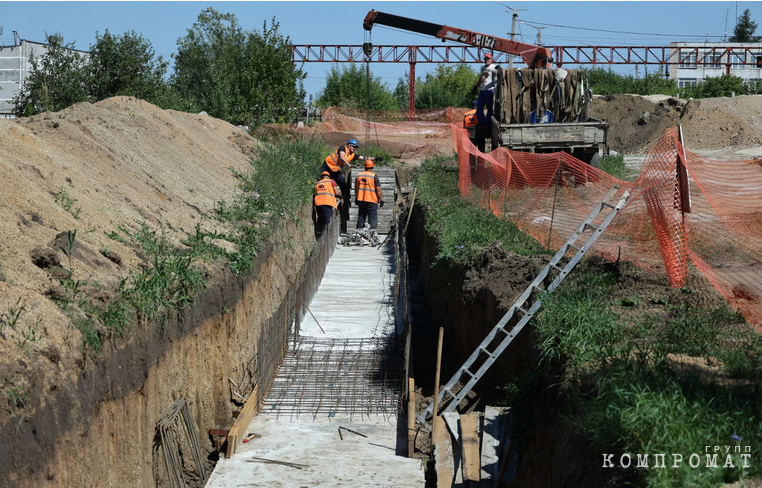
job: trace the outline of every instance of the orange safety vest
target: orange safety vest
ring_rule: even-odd
[[[363,202],[377,203],[380,202],[376,193],[375,174],[369,171],[363,171],[356,177],[355,184],[356,200]]]
[[[328,205],[337,208],[337,191],[334,186],[333,180],[329,178],[325,177],[317,183],[315,187],[314,206],[321,206]]]
[[[340,161],[338,152],[339,153],[343,148],[345,153],[345,158],[347,162],[351,162],[355,157],[356,153],[350,155],[346,149],[346,146],[341,146],[333,153],[327,157],[326,156],[325,162],[329,168],[331,172],[338,172],[340,169],[338,165],[339,161]]]
[[[473,110],[466,112],[464,118],[464,127],[470,127],[475,126],[479,123],[478,122],[476,115],[476,110]]]

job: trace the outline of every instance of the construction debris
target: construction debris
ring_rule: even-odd
[[[380,245],[381,241],[378,234],[374,231],[371,231],[367,226],[363,229],[359,229],[349,233],[340,235],[339,244],[346,246],[371,246],[376,247]]]
[[[339,426],[339,432],[341,436],[341,431],[342,429],[360,436],[367,438],[367,435],[363,434],[348,428],[341,426]]]
[[[283,465],[291,467],[298,469],[302,469],[305,467],[309,467],[309,465],[303,464],[294,463],[269,459],[256,457],[251,458],[246,460],[246,462],[258,462],[268,464],[274,464]]]

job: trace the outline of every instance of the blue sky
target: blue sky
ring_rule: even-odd
[[[96,32],[118,34],[134,31],[150,41],[157,54],[167,59],[176,51],[177,39],[183,37],[202,11],[210,6],[223,13],[234,13],[245,30],[261,30],[265,20],[269,25],[273,18],[280,24],[279,32],[295,44],[328,45],[359,45],[369,40],[378,45],[443,45],[437,38],[376,26],[368,39],[361,23],[370,9],[434,23],[447,25],[501,37],[510,37],[513,8],[518,12],[517,40],[536,44],[538,30],[545,46],[667,46],[671,42],[720,41],[732,35],[736,17],[747,8],[751,10],[751,18],[759,24],[756,34],[762,36],[762,2],[677,1],[673,2],[641,1],[630,2],[608,1],[579,2],[573,1],[530,1],[516,2],[502,1],[413,1],[375,2],[353,1],[258,1],[210,2],[188,1],[155,2],[151,1],[95,1],[79,2],[57,1],[0,1],[0,24],[3,28],[2,39],[12,38],[15,30],[21,39],[44,43],[46,33],[61,33],[66,42],[75,42],[77,49],[86,50],[95,42]],[[370,65],[373,75],[392,88],[409,69],[407,63],[375,63]],[[308,75],[305,86],[309,94],[316,94],[324,85],[326,73],[332,68],[329,63],[305,63],[304,68]],[[418,64],[415,75],[422,76],[436,65]],[[633,75],[635,66],[626,66],[619,70]]]

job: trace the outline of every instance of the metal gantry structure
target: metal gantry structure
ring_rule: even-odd
[[[558,68],[566,66],[607,66],[630,65],[658,66],[665,70],[668,66],[681,66],[687,64],[694,66],[725,68],[725,74],[730,74],[732,68],[754,67],[762,70],[762,50],[761,46],[714,45],[703,43],[684,45],[677,46],[561,46],[549,47],[552,55],[553,65]],[[409,67],[409,88],[411,108],[415,97],[415,68],[418,63],[451,63],[480,64],[485,53],[491,53],[496,63],[510,63],[514,55],[477,46],[433,45],[374,45],[367,43],[362,45],[292,45],[292,62],[297,63],[340,63],[344,62],[369,63],[407,63]]]
[[[697,44],[689,46],[641,46],[558,46],[550,48],[554,66],[560,68],[566,65],[598,65],[602,66],[617,65],[654,65],[663,66],[684,64],[686,59],[690,59],[692,64],[702,66],[724,66],[729,73],[731,66],[753,66],[762,68],[762,49],[758,46],[732,46],[722,47],[714,45]],[[473,46],[351,45],[292,45],[292,61],[296,63],[305,62],[361,62],[382,63],[387,62],[416,64],[417,63],[481,63],[485,52],[492,54],[496,63],[507,62],[513,55]]]

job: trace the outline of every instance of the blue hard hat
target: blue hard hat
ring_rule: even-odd
[[[359,147],[358,141],[354,139],[350,139],[347,143],[349,145],[351,145],[355,147]]]

